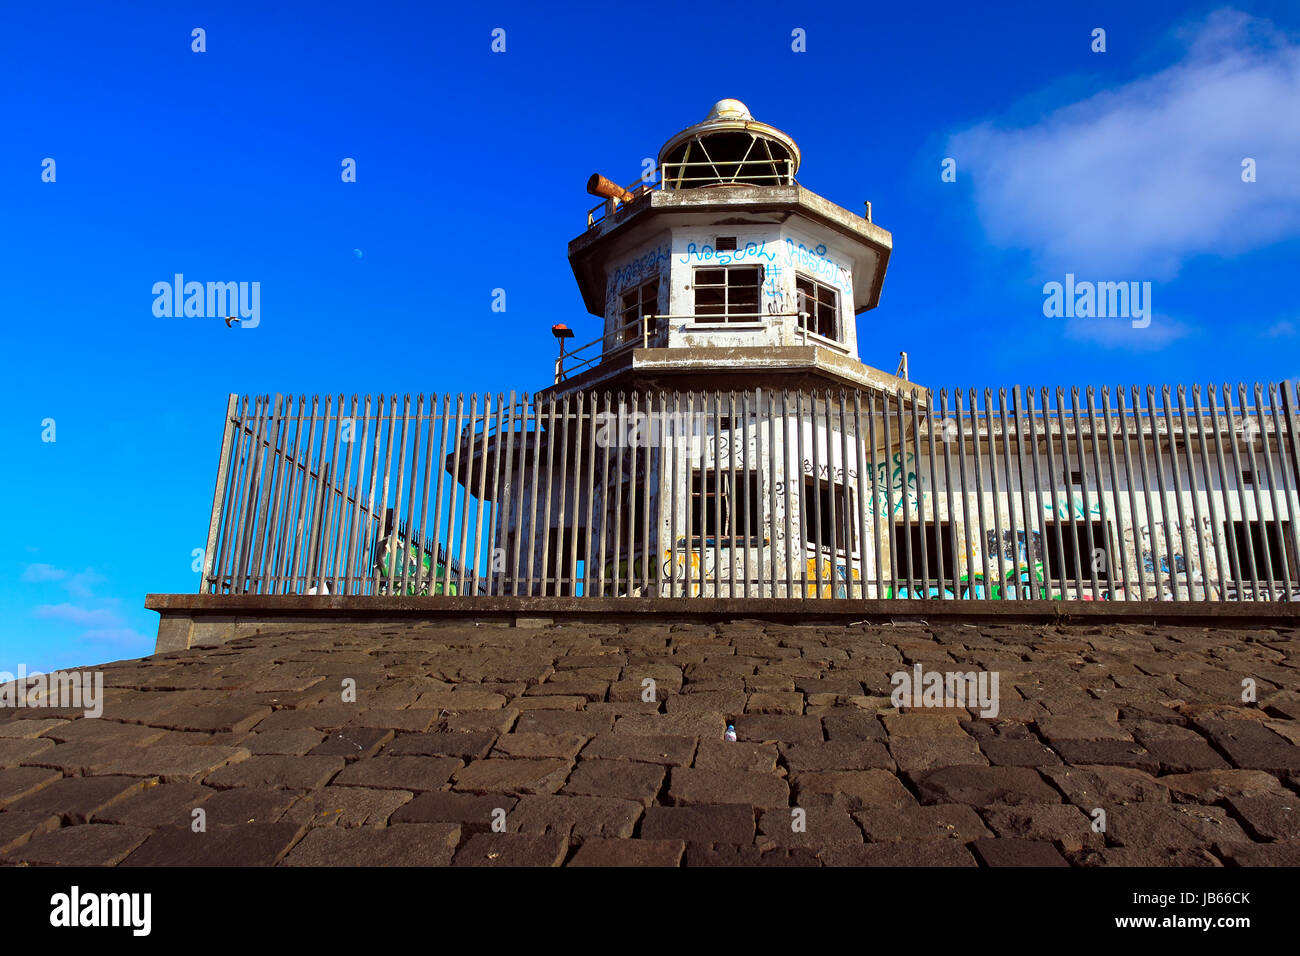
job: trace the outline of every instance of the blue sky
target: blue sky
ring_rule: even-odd
[[[913,379],[932,387],[1279,380],[1300,374],[1300,9],[1293,3],[920,5],[656,4],[641,8],[423,3],[7,4],[0,16],[0,236],[9,345],[5,363],[3,572],[0,576],[0,670],[40,670],[150,654],[158,616],[142,607],[146,592],[195,592],[192,552],[205,536],[227,393],[454,392],[544,388],[555,352],[549,325],[565,321],[583,342],[598,334],[598,319],[584,313],[564,252],[594,202],[583,190],[592,171],[629,183],[672,133],[703,118],[715,100],[732,96],[800,143],[802,185],[856,212],[867,199],[895,245],[879,308],[857,318],[863,361],[891,371],[905,348]],[[1081,279],[1152,282],[1152,325],[1044,318],[1042,285],[1072,272]],[[260,281],[260,323],[231,329],[217,319],[154,316],[152,286],[179,273],[201,281]],[[343,158],[357,160],[357,182],[340,181]],[[507,312],[491,311],[492,289],[507,290]],[[945,157],[956,159],[957,182],[940,181]],[[1244,157],[1256,160],[1257,181],[1241,182]],[[193,28],[206,30],[206,53],[191,50]],[[491,52],[493,28],[505,29],[506,52]],[[793,29],[806,31],[806,53],[791,50]],[[1094,28],[1106,30],[1106,52],[1092,52]],[[55,182],[41,181],[44,159],[55,159]]]

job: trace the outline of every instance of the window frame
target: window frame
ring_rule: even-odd
[[[693,297],[693,321],[698,324],[750,324],[762,322],[762,288],[765,277],[765,268],[760,264],[697,265],[692,271],[691,286]],[[740,290],[749,291],[750,285],[732,285],[731,274],[742,272],[752,273],[755,277],[752,287],[753,298],[752,309],[733,314],[732,294]],[[722,313],[703,313],[700,301],[701,288],[708,290],[723,290]],[[723,272],[722,283],[701,283],[700,275],[707,272]]]
[[[642,338],[642,329],[640,323],[636,329],[628,329],[630,324],[629,313],[636,312],[635,320],[642,324],[646,314],[653,314],[657,309],[659,293],[659,278],[656,274],[654,278],[622,293],[620,297],[619,320],[615,333],[616,345],[621,346],[631,344]],[[635,300],[629,305],[628,301],[629,296],[634,296]],[[649,311],[647,311],[647,297],[649,301]]]
[[[808,311],[810,320],[807,329],[809,333],[838,343],[843,342],[840,302],[840,292],[836,287],[825,284],[806,274],[796,271],[795,276],[797,311]],[[830,324],[831,334],[820,331],[823,309],[830,309]],[[801,283],[807,283],[811,285],[815,294],[812,301],[813,309],[807,309],[808,298],[807,293],[799,288]],[[821,293],[826,293],[830,299],[829,303],[823,302]]]

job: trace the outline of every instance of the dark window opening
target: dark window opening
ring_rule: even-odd
[[[822,550],[831,549],[833,530],[835,550],[839,552],[848,552],[856,549],[855,524],[853,520],[852,497],[843,485],[816,480],[810,476],[805,476],[802,499],[800,505],[803,540],[806,544],[816,547],[819,533]]]
[[[738,545],[743,541],[748,544],[760,535],[760,520],[761,488],[758,471],[737,471],[733,485],[731,473],[702,472],[697,470],[692,475],[690,506],[690,535],[696,539],[720,538],[726,544],[734,532]]]
[[[1075,581],[1076,577],[1083,582],[1091,582],[1094,566],[1098,581],[1108,580],[1109,558],[1108,554],[1109,542],[1103,522],[1077,522],[1070,523],[1046,523],[1043,530],[1042,545],[1045,578],[1053,580]],[[1088,531],[1090,524],[1092,535],[1092,553],[1090,553]],[[1062,557],[1058,560],[1058,540]]]
[[[622,305],[620,313],[620,342],[624,344],[640,340],[643,334],[643,316],[655,314],[657,308],[658,290],[658,278],[644,284],[637,289],[631,290],[622,295]]]
[[[1267,582],[1267,569],[1271,567],[1275,581],[1282,581],[1284,567],[1293,581],[1296,577],[1297,562],[1291,543],[1291,525],[1288,521],[1251,522],[1236,521],[1229,523],[1225,522],[1225,538],[1229,538],[1235,547],[1228,547],[1229,566],[1233,578],[1240,581],[1250,581],[1250,556],[1254,559],[1255,578],[1263,582]],[[1249,549],[1247,545],[1247,523],[1249,527]],[[1268,564],[1264,563],[1267,554]]]
[[[1243,469],[1241,474],[1242,485],[1255,485],[1255,475],[1253,471]]]
[[[908,553],[906,549],[910,545],[910,561],[911,577],[917,581],[925,580],[925,572],[928,571],[928,580],[937,582],[939,578],[938,558],[942,556],[944,580],[952,582],[957,566],[949,522],[929,523],[922,525],[896,522],[893,527],[893,566],[897,569],[896,576],[903,579],[908,577]],[[921,546],[923,538],[925,546],[925,566],[923,569]]]
[[[762,281],[762,268],[757,266],[739,267],[697,268],[693,276],[696,320],[756,322],[759,318],[759,292]]]
[[[1082,486],[1083,482],[1083,476],[1082,471],[1076,471],[1071,471],[1069,477],[1069,484],[1077,486]]]
[[[546,593],[557,595],[581,595],[583,587],[582,579],[585,569],[586,527],[560,529],[554,528],[549,530],[548,545],[549,549]],[[576,558],[574,553],[576,544]]]
[[[799,311],[808,313],[807,326],[809,331],[827,338],[837,339],[837,294],[835,289],[802,275],[796,275],[796,287],[799,304]]]

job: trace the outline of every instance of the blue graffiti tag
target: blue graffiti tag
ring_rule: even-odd
[[[710,244],[699,244],[692,242],[688,244],[685,253],[679,262],[684,264],[692,261],[713,262],[723,265],[748,259],[761,258],[770,262],[775,260],[776,255],[766,251],[766,239],[759,242],[747,242],[743,249],[731,250],[717,250]]]

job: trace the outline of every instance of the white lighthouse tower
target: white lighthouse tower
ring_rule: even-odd
[[[875,559],[863,532],[871,502],[863,501],[861,474],[889,460],[888,429],[870,438],[871,394],[911,388],[905,380],[861,363],[855,316],[878,305],[893,240],[883,228],[803,188],[796,180],[802,156],[789,135],[754,119],[744,103],[724,98],[702,120],[671,137],[659,151],[657,178],[625,188],[594,174],[587,190],[605,200],[588,213],[585,231],[569,244],[569,257],[584,303],[604,323],[601,338],[571,350],[563,337],[553,384],[534,397],[529,423],[513,432],[497,547],[504,558],[498,593],[633,596],[862,596]]]

